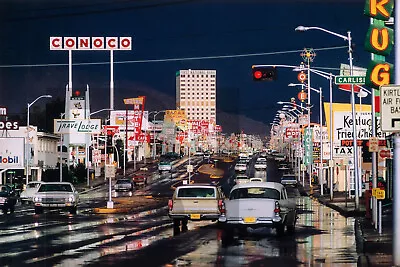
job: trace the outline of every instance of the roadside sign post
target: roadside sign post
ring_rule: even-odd
[[[400,223],[400,212],[398,211],[400,204],[400,198],[398,194],[400,191],[400,183],[398,183],[398,179],[400,179],[400,134],[400,85],[389,84],[380,86],[381,128],[383,132],[394,132],[393,159],[393,165],[394,197],[393,201],[394,207],[394,219],[393,224],[395,225],[394,232],[393,255],[398,255],[394,257],[395,266],[400,262],[400,257],[398,256],[400,249],[400,232],[397,228]],[[382,205],[380,200],[378,210],[379,216],[379,224],[378,228],[380,234],[382,230],[381,221]],[[400,83],[400,77],[396,71],[396,83]],[[399,63],[400,56],[396,55],[396,63]],[[379,200],[380,196],[377,191],[376,199]],[[400,15],[398,10],[395,15]],[[397,48],[395,52],[398,52]],[[384,191],[383,193],[383,199],[384,197]]]
[[[107,164],[105,167],[105,175],[106,179],[108,176],[109,180],[109,199],[107,203],[107,209],[113,209],[112,192],[112,178],[115,178],[115,166],[112,164]]]
[[[379,234],[382,234],[382,200],[385,199],[385,190],[382,190],[378,188],[374,188],[375,190],[375,196],[378,201],[378,223],[379,221],[378,230]]]

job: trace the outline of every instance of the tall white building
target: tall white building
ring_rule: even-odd
[[[181,70],[176,73],[176,103],[177,109],[185,110],[187,118],[191,120],[208,120],[216,122],[216,70]]]

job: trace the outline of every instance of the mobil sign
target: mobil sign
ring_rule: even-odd
[[[287,138],[291,138],[295,139],[299,138],[300,134],[300,132],[299,128],[293,128],[289,127],[291,128],[286,128],[285,133],[285,137]]]
[[[0,169],[19,169],[24,168],[24,138],[20,137],[16,138],[12,137],[0,137]]]

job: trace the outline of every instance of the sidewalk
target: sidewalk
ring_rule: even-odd
[[[330,195],[328,194],[320,196],[320,186],[309,186],[306,180],[306,185],[303,187],[299,187],[304,191],[302,193],[318,200],[322,204],[327,206],[337,211],[342,215],[346,217],[355,217],[355,234],[357,249],[359,255],[358,266],[392,266],[393,258],[392,236],[393,234],[393,220],[392,205],[383,206],[382,227],[382,232],[381,234],[373,227],[371,219],[365,217],[366,213],[365,204],[365,200],[360,197],[359,210],[356,209],[354,199],[346,199],[344,192],[334,192],[333,200],[330,200]]]

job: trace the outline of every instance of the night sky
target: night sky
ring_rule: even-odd
[[[371,57],[364,49],[364,41],[370,18],[363,15],[364,1],[337,0],[333,1],[322,0],[230,1],[132,1],[124,0],[53,1],[3,0],[0,4],[0,106],[7,106],[10,113],[21,113],[28,103],[43,93],[63,97],[68,78],[68,51],[49,51],[49,36],[133,36],[133,50],[114,52],[115,68],[116,107],[122,107],[122,97],[137,97],[131,94],[132,87],[148,88],[175,97],[175,72],[180,69],[217,69],[217,108],[222,111],[244,115],[267,124],[272,121],[278,108],[277,101],[288,101],[300,91],[286,84],[297,83],[297,74],[289,69],[278,69],[278,80],[273,82],[253,82],[250,66],[257,64],[280,64],[297,65],[301,62],[300,51],[306,47],[315,48],[317,55],[311,66],[338,74],[340,63],[348,63],[347,41],[320,31],[297,32],[293,31],[298,25],[317,26],[345,35],[351,30],[354,44],[354,66],[366,67]],[[73,68],[73,88],[82,88],[88,83],[97,102],[91,104],[95,109],[108,107],[109,65],[105,63],[96,65],[78,65]],[[109,53],[101,51],[73,52],[73,62],[109,62]],[[322,87],[328,102],[329,84],[327,80],[314,75],[310,79],[313,88]],[[335,87],[333,101],[338,102],[349,102],[350,95]],[[313,93],[312,100],[318,103],[318,95]],[[330,47],[343,47],[329,50],[318,50]],[[230,56],[226,58],[196,58]],[[265,55],[250,55],[263,52]],[[157,100],[149,98],[148,103]],[[62,64],[57,66],[46,64]]]

